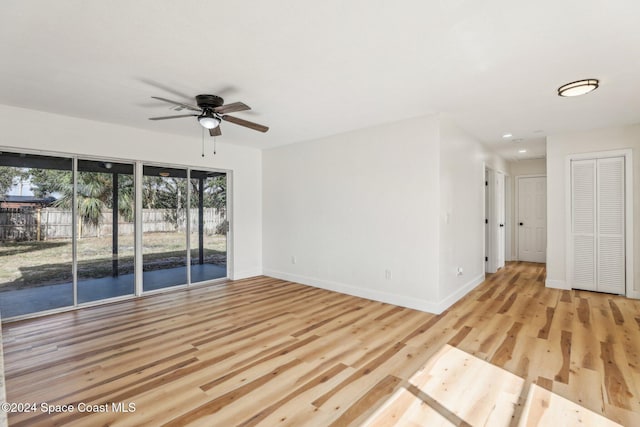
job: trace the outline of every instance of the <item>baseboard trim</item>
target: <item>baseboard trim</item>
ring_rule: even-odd
[[[263,274],[267,276],[341,293],[371,300],[395,305],[430,313],[436,314],[440,314],[459,300],[484,281],[484,273],[478,276],[466,284],[456,292],[448,296],[440,302],[435,302],[402,295],[394,294],[382,291],[367,289],[353,285],[306,276],[294,274],[277,270],[265,269]]]
[[[323,289],[367,299],[384,303],[386,303],[435,314],[440,314],[439,308],[439,304],[429,301],[401,295],[393,294],[382,291],[367,289],[343,283],[321,279],[274,270],[265,269],[263,273],[264,275],[280,279],[299,283]]]
[[[442,300],[438,304],[438,314],[443,312],[465,296],[472,290],[481,284],[485,279],[485,274],[483,273],[470,281],[457,291]]]
[[[246,270],[238,272],[233,272],[230,277],[231,280],[239,280],[257,276],[263,275],[263,272],[259,269],[253,269],[251,270]]]
[[[559,289],[566,290],[570,290],[570,289],[565,281],[561,280],[550,279],[546,279],[545,282],[545,286],[549,288]]]
[[[636,299],[640,299],[640,291],[630,290],[627,295],[628,298]]]

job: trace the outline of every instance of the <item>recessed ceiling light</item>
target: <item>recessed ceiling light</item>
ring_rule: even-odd
[[[506,133],[501,137],[506,138],[511,138],[513,135],[510,133]]]
[[[521,153],[525,153],[528,151],[526,149],[522,149],[517,152]]]
[[[595,79],[584,79],[578,81],[572,82],[564,85],[558,88],[558,95],[564,97],[570,97],[583,95],[588,93],[598,88],[599,84],[599,80]]]

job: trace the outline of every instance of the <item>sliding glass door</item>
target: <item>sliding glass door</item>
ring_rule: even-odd
[[[104,161],[78,160],[77,188],[76,192],[77,208],[76,212],[77,234],[77,279],[78,303],[82,303],[134,294],[134,251],[135,247],[134,210],[134,164]]]
[[[167,288],[227,278],[227,242],[229,226],[227,215],[227,176],[225,172],[141,164],[130,162],[23,153],[1,150],[0,155],[0,311],[4,319],[135,295]],[[143,172],[136,177],[136,170]]]
[[[3,151],[0,155],[0,310],[2,319],[74,305],[73,278],[73,214],[72,205],[73,183],[73,160],[69,158],[7,152]]]
[[[188,284],[187,269],[187,170],[183,169],[144,165],[143,170],[142,252],[143,260],[143,288],[144,292],[180,285]]]
[[[190,217],[191,283],[193,283],[227,277],[227,240],[228,224],[226,213],[227,180],[225,173],[199,170],[191,170]]]

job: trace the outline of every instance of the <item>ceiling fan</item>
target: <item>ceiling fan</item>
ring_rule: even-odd
[[[175,101],[160,97],[153,96],[152,98],[175,105],[178,111],[185,109],[195,113],[189,114],[148,118],[150,120],[163,120],[186,117],[197,117],[198,121],[204,128],[208,129],[211,136],[219,136],[222,134],[219,126],[222,120],[262,132],[266,132],[270,129],[266,126],[262,125],[232,116],[226,115],[229,113],[249,110],[252,108],[241,102],[236,102],[224,105],[224,100],[220,96],[203,94],[195,97],[197,106]]]

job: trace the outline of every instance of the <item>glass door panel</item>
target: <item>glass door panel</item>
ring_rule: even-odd
[[[131,164],[102,161],[79,160],[77,180],[77,260],[78,302],[81,303],[134,294],[134,240],[135,236],[134,223],[134,166]]]
[[[191,283],[193,283],[227,277],[227,236],[228,224],[226,214],[226,194],[227,182],[226,173],[205,171],[191,170],[190,221],[191,277]]]
[[[179,285],[187,284],[187,241],[186,236],[187,206],[187,174],[185,169],[170,168],[144,165],[143,170],[143,209],[142,213],[143,280],[143,291],[149,291]]]
[[[71,158],[64,158],[3,151],[0,155],[0,309],[3,319],[74,305],[73,286],[72,248],[73,162]]]

